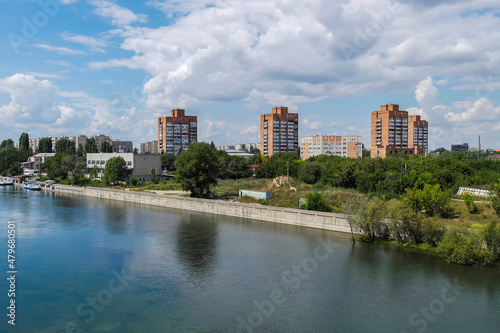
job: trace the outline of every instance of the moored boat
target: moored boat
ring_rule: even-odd
[[[41,185],[35,182],[28,182],[24,187],[26,190],[39,191],[41,190]]]
[[[10,178],[8,178],[0,177],[0,186],[4,186],[13,185],[14,183],[12,179]]]

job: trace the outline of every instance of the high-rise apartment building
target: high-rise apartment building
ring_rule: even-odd
[[[262,155],[271,156],[276,153],[283,152],[296,152],[299,146],[298,133],[298,114],[294,113],[288,113],[288,107],[277,107],[272,109],[272,113],[261,115],[261,143],[260,147]]]
[[[315,135],[317,136],[301,137],[301,156],[304,161],[312,157],[320,155],[334,155],[344,157],[355,158],[362,157],[362,136],[337,136]]]
[[[185,116],[185,109],[173,109],[170,117],[162,117],[158,118],[158,151],[176,155],[182,150],[187,151],[189,144],[192,143],[197,142],[197,116]]]
[[[428,148],[428,122],[421,119],[419,115],[414,115],[410,116],[407,111],[399,110],[399,105],[393,104],[380,106],[380,111],[373,111],[371,114],[371,157],[385,157],[391,154],[400,153],[426,156]]]

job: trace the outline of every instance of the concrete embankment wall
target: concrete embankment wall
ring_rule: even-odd
[[[66,194],[86,196],[104,199],[116,200],[176,209],[223,215],[242,218],[307,227],[340,232],[350,233],[350,227],[344,215],[340,214],[317,212],[295,209],[223,201],[221,200],[212,200],[166,195],[151,193],[87,187],[77,187],[57,185],[51,192]]]

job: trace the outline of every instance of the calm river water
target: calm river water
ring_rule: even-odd
[[[500,269],[456,266],[448,264],[436,257],[391,247],[358,243],[353,247],[347,235],[311,229],[226,217],[40,192],[27,192],[21,188],[0,187],[0,214],[2,223],[0,300],[3,310],[0,332],[214,332],[325,333],[342,332],[500,332]],[[7,221],[16,221],[16,327],[7,324],[8,298]]]

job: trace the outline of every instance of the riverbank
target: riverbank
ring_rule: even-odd
[[[262,221],[306,227],[345,233],[350,233],[350,226],[343,214],[318,212],[289,208],[284,208],[226,201],[195,198],[161,194],[92,187],[77,187],[65,185],[56,185],[53,189],[49,188],[42,188],[42,190],[65,195],[76,195],[111,200],[115,200],[155,206],[176,209],[251,219]]]

